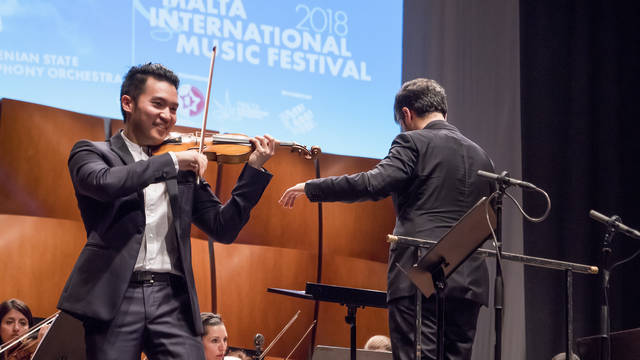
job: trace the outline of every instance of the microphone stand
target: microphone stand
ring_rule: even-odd
[[[496,237],[496,274],[494,280],[494,292],[495,338],[494,359],[501,360],[503,315],[504,293],[504,282],[502,274],[502,270],[500,261],[502,248],[502,220],[503,198],[506,190],[510,184],[504,178],[508,176],[507,172],[503,171],[500,176],[496,181],[498,186],[495,199],[496,227],[495,235]]]
[[[612,269],[609,258],[612,252],[611,243],[612,245],[612,239],[616,232],[620,232],[632,238],[640,239],[640,232],[634,229],[628,227],[621,223],[621,218],[616,215],[609,218],[591,209],[589,216],[593,219],[606,225],[607,229],[602,245],[601,256],[601,291],[600,326],[600,335],[602,339],[600,350],[600,360],[611,360],[611,348],[610,325],[609,312],[608,295],[610,272]],[[638,253],[636,253],[629,258],[612,266],[614,267],[635,257]]]
[[[504,283],[502,275],[501,261],[502,253],[502,222],[503,198],[505,194],[512,198],[525,218],[530,221],[535,222],[543,221],[548,215],[550,210],[551,204],[548,194],[534,185],[527,182],[509,178],[508,172],[504,171],[499,175],[487,172],[482,170],[477,171],[478,176],[493,180],[497,185],[497,189],[491,197],[495,197],[496,231],[495,229],[496,265],[496,271],[494,289],[495,330],[495,360],[501,360],[502,340],[503,312],[504,304]],[[506,189],[511,185],[515,185],[525,189],[533,190],[542,193],[545,197],[547,201],[547,208],[541,217],[535,218],[527,215],[517,202],[510,195],[506,193]]]
[[[613,237],[616,231],[614,224],[611,222],[607,225],[607,229],[602,243],[601,256],[601,262],[600,266],[601,270],[601,291],[600,326],[600,333],[602,337],[602,342],[600,358],[602,360],[610,360],[611,352],[610,326],[608,296],[610,268],[610,263],[609,259],[612,252],[611,246]],[[619,216],[613,216],[611,220],[620,221]]]

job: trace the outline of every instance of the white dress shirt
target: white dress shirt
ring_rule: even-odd
[[[171,226],[173,218],[171,209],[169,196],[165,182],[151,183],[143,190],[144,194],[145,215],[146,221],[144,233],[141,245],[135,266],[134,271],[172,272],[180,273],[172,268],[171,258],[168,252],[166,239],[168,235],[174,235],[168,232],[171,231],[176,232]],[[149,159],[149,157],[144,148],[134,143],[125,136],[123,131],[121,134],[135,162]],[[177,157],[171,152],[169,152],[173,160],[178,171]]]

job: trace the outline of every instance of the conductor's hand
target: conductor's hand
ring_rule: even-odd
[[[194,150],[185,150],[187,151],[176,152],[174,153],[178,161],[179,170],[188,171],[192,171],[196,173],[199,177],[203,177],[205,171],[207,167],[207,159],[205,155],[201,154]]]
[[[295,200],[300,196],[306,196],[304,189],[305,189],[305,182],[296,185],[286,190],[283,194],[279,202],[283,207],[288,208],[293,208]]]
[[[249,140],[254,145],[255,149],[251,154],[248,161],[249,165],[257,169],[261,169],[266,161],[275,154],[275,148],[278,143],[274,138],[269,135],[264,135],[264,137],[257,136]]]

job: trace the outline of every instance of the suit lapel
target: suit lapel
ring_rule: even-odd
[[[181,219],[179,200],[179,192],[176,177],[166,180],[167,191],[169,195],[172,217],[173,227],[175,236],[168,235],[166,240],[167,242],[167,250],[171,249],[169,253],[174,254],[172,257],[172,264],[174,268],[185,274],[184,267],[179,268],[180,264],[184,264],[182,253],[180,225]],[[171,231],[170,227],[169,231]]]
[[[111,137],[110,142],[112,151],[116,153],[123,161],[127,165],[134,163],[134,160],[120,132]]]
[[[180,217],[179,208],[180,210],[178,195],[177,177],[173,177],[173,178],[166,180],[166,185],[170,200],[172,214],[173,216],[173,221],[177,236],[176,239],[180,240],[179,233],[180,235]]]

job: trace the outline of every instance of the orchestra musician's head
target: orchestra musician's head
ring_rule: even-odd
[[[20,300],[16,299],[10,299],[0,303],[0,336],[2,345],[26,333],[33,324],[32,314],[28,306]]]
[[[402,131],[420,130],[429,122],[433,120],[445,120],[447,112],[447,104],[445,91],[443,87],[434,80],[423,78],[418,78],[404,83],[395,98],[394,109],[395,122],[401,126]]]
[[[385,351],[390,352],[392,351],[390,338],[386,336],[382,335],[373,335],[366,343],[364,349],[372,351]]]
[[[228,335],[224,324],[220,315],[206,312],[201,314],[202,324],[204,329],[204,333],[202,337],[203,346],[206,360],[219,360],[223,359],[227,349]]]
[[[175,73],[160,64],[147,63],[142,65],[132,67],[126,75],[121,87],[120,101],[125,127],[125,136],[129,139],[141,146],[158,145],[168,136],[177,119],[179,78]]]

